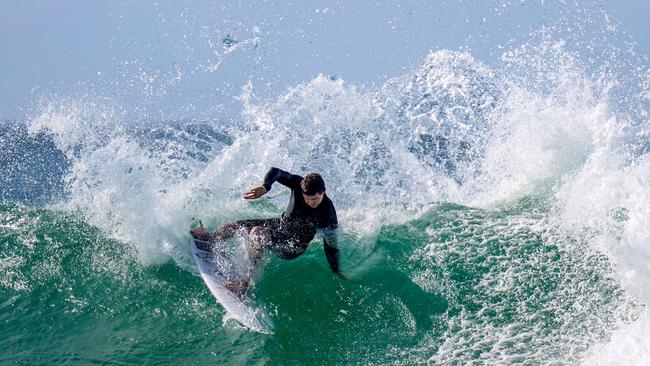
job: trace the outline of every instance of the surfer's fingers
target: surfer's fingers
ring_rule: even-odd
[[[253,188],[248,191],[244,196],[245,199],[252,199],[261,197],[263,195],[262,191],[258,188]]]

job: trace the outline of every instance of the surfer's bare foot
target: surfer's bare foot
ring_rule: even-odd
[[[231,292],[235,293],[236,294],[243,294],[247,292],[249,288],[250,284],[250,280],[246,277],[243,277],[238,280],[228,283],[224,284],[224,287]]]

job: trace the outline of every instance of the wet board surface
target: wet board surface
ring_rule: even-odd
[[[208,251],[200,249],[197,245],[197,239],[192,238],[191,243],[193,256],[197,265],[202,278],[215,298],[224,308],[230,316],[247,328],[253,331],[266,334],[273,334],[273,326],[269,316],[266,311],[262,308],[255,306],[250,296],[246,295],[237,295],[227,289],[224,285],[236,279],[233,275],[232,264],[226,256],[216,251]]]

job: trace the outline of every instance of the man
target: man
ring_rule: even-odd
[[[306,250],[318,231],[323,235],[325,255],[332,271],[343,277],[339,270],[339,253],[337,246],[336,230],[338,225],[336,212],[333,204],[325,192],[325,185],[321,175],[312,172],[304,177],[292,174],[274,167],[267,172],[262,186],[250,189],[244,196],[245,199],[256,199],[261,197],[271,190],[273,183],[277,182],[291,189],[291,196],[287,207],[280,218],[244,220],[226,224],[214,232],[209,232],[202,227],[191,230],[189,234],[198,239],[209,242],[225,239],[231,237],[241,230],[248,234],[246,238],[246,250],[251,263],[250,272],[237,281],[226,285],[228,289],[236,293],[246,291],[250,284],[251,273],[258,267],[264,250],[269,250],[283,259],[292,259],[298,257]]]

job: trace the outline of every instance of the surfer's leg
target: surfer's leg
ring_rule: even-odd
[[[190,233],[193,237],[202,241],[208,241],[212,242],[229,238],[235,235],[238,230],[242,228],[242,224],[239,220],[235,222],[229,223],[223,225],[213,232],[209,231],[203,227],[198,227],[191,230],[190,229]]]
[[[263,253],[265,245],[270,241],[270,228],[260,226],[256,226],[251,229],[247,238],[246,239],[246,251],[252,267],[256,268],[259,264],[261,260]]]
[[[235,221],[235,222],[228,223],[221,226],[213,233],[221,239],[226,239],[234,236],[237,231],[242,227],[240,222],[239,221]]]
[[[240,220],[233,222],[225,224],[219,227],[214,233],[216,240],[221,240],[231,238],[241,230],[244,229],[246,233],[249,233],[252,228],[259,226],[266,226],[268,219],[250,219],[248,220]]]
[[[270,241],[270,227],[254,226],[250,231],[245,241],[247,257],[249,261],[249,265],[247,269],[247,277],[251,280],[257,277],[264,250],[268,245]]]
[[[261,226],[253,226],[245,239],[245,248],[249,263],[244,275],[236,281],[225,284],[225,287],[232,292],[237,293],[245,293],[249,288],[253,279],[257,276],[264,249],[270,241],[270,228]]]

